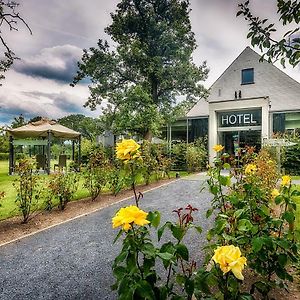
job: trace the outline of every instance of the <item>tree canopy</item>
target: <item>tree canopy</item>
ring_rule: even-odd
[[[189,17],[190,5],[188,0],[121,0],[115,12],[111,14],[112,22],[105,30],[114,43],[110,46],[107,41],[99,40],[97,46],[84,51],[82,61],[78,63],[79,70],[72,84],[73,86],[86,77],[91,80],[90,89],[90,97],[85,105],[93,109],[102,104],[105,122],[117,133],[129,132],[149,138],[158,131],[160,127],[174,119],[185,108],[189,108],[201,97],[208,93],[200,82],[207,78],[208,70],[205,62],[198,66],[192,61],[192,53],[197,48]],[[181,100],[179,104],[177,102],[179,95]]]
[[[96,136],[101,134],[104,130],[103,127],[103,123],[98,119],[87,117],[81,114],[72,114],[59,119],[58,118],[58,123],[74,130],[81,133],[82,137],[94,142],[96,138]]]
[[[19,3],[12,1],[8,0],[6,1],[0,0],[0,44],[4,47],[4,51],[2,55],[3,57],[0,61],[0,79],[6,78],[3,73],[7,71],[16,59],[19,59],[14,52],[10,47],[5,39],[3,35],[3,31],[18,31],[18,21],[24,24],[32,35],[32,31],[26,22],[17,10]]]
[[[296,0],[277,0],[277,11],[279,20],[282,24],[282,28],[286,28],[288,26],[293,28],[286,31],[281,38],[275,38],[274,35],[276,34],[277,30],[274,23],[270,23],[268,19],[264,19],[254,16],[249,7],[249,0],[238,5],[239,9],[237,16],[242,15],[249,24],[249,32],[247,36],[251,41],[252,46],[258,46],[263,53],[262,59],[266,58],[270,62],[280,60],[281,64],[285,66],[286,61],[293,66],[299,65],[300,59],[300,31],[298,26],[300,19],[300,1]]]

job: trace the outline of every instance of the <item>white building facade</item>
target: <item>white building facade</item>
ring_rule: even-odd
[[[216,81],[210,88],[210,96],[206,99],[202,99],[187,113],[187,140],[191,141],[204,134],[208,134],[210,164],[215,154],[211,148],[216,144],[221,144],[225,146],[225,151],[233,156],[237,154],[237,149],[247,145],[254,146],[259,150],[264,141],[272,137],[274,133],[290,131],[297,131],[300,127],[300,84],[272,64],[265,61],[260,62],[260,55],[254,51],[248,46],[233,62]]]

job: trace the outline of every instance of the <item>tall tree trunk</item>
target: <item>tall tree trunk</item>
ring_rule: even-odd
[[[144,139],[149,141],[150,143],[152,141],[153,135],[152,131],[149,129],[148,129],[144,136]]]

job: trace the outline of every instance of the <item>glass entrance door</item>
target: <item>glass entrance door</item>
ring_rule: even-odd
[[[259,151],[261,147],[261,131],[259,130],[250,130],[246,131],[231,131],[219,132],[219,138],[220,144],[224,145],[225,147],[225,152],[233,156],[237,156],[238,154],[238,149],[240,148],[244,148],[247,146],[255,146],[257,152],[258,151]]]

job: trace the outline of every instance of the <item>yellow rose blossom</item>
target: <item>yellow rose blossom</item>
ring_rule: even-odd
[[[128,160],[133,159],[139,157],[139,153],[138,151],[140,147],[140,145],[136,143],[133,139],[123,139],[122,142],[117,143],[116,150],[116,155],[118,159],[123,160]]]
[[[214,146],[213,149],[215,152],[221,152],[224,148],[225,147],[219,144],[218,144]]]
[[[257,166],[254,164],[248,164],[245,169],[245,174],[250,175],[256,172],[257,170]]]
[[[282,178],[281,185],[284,186],[289,186],[291,182],[291,177],[287,175],[286,175],[282,176]]]
[[[118,226],[123,226],[123,230],[127,231],[132,228],[132,224],[137,224],[135,225],[143,226],[150,223],[146,218],[147,218],[148,213],[145,212],[137,207],[132,205],[124,208],[121,208],[112,219],[112,224],[113,228],[120,227]]]
[[[274,188],[271,193],[272,198],[274,199],[279,195],[281,194],[279,193],[278,189]]]
[[[242,274],[242,270],[243,270],[245,265],[247,265],[247,260],[246,258],[241,256],[241,252],[239,248],[232,245],[228,245],[230,246],[223,246],[219,247],[215,250],[214,255],[212,258],[216,263],[220,265],[220,269],[224,272],[222,273],[225,274],[231,271],[237,279],[242,280],[245,278]]]

